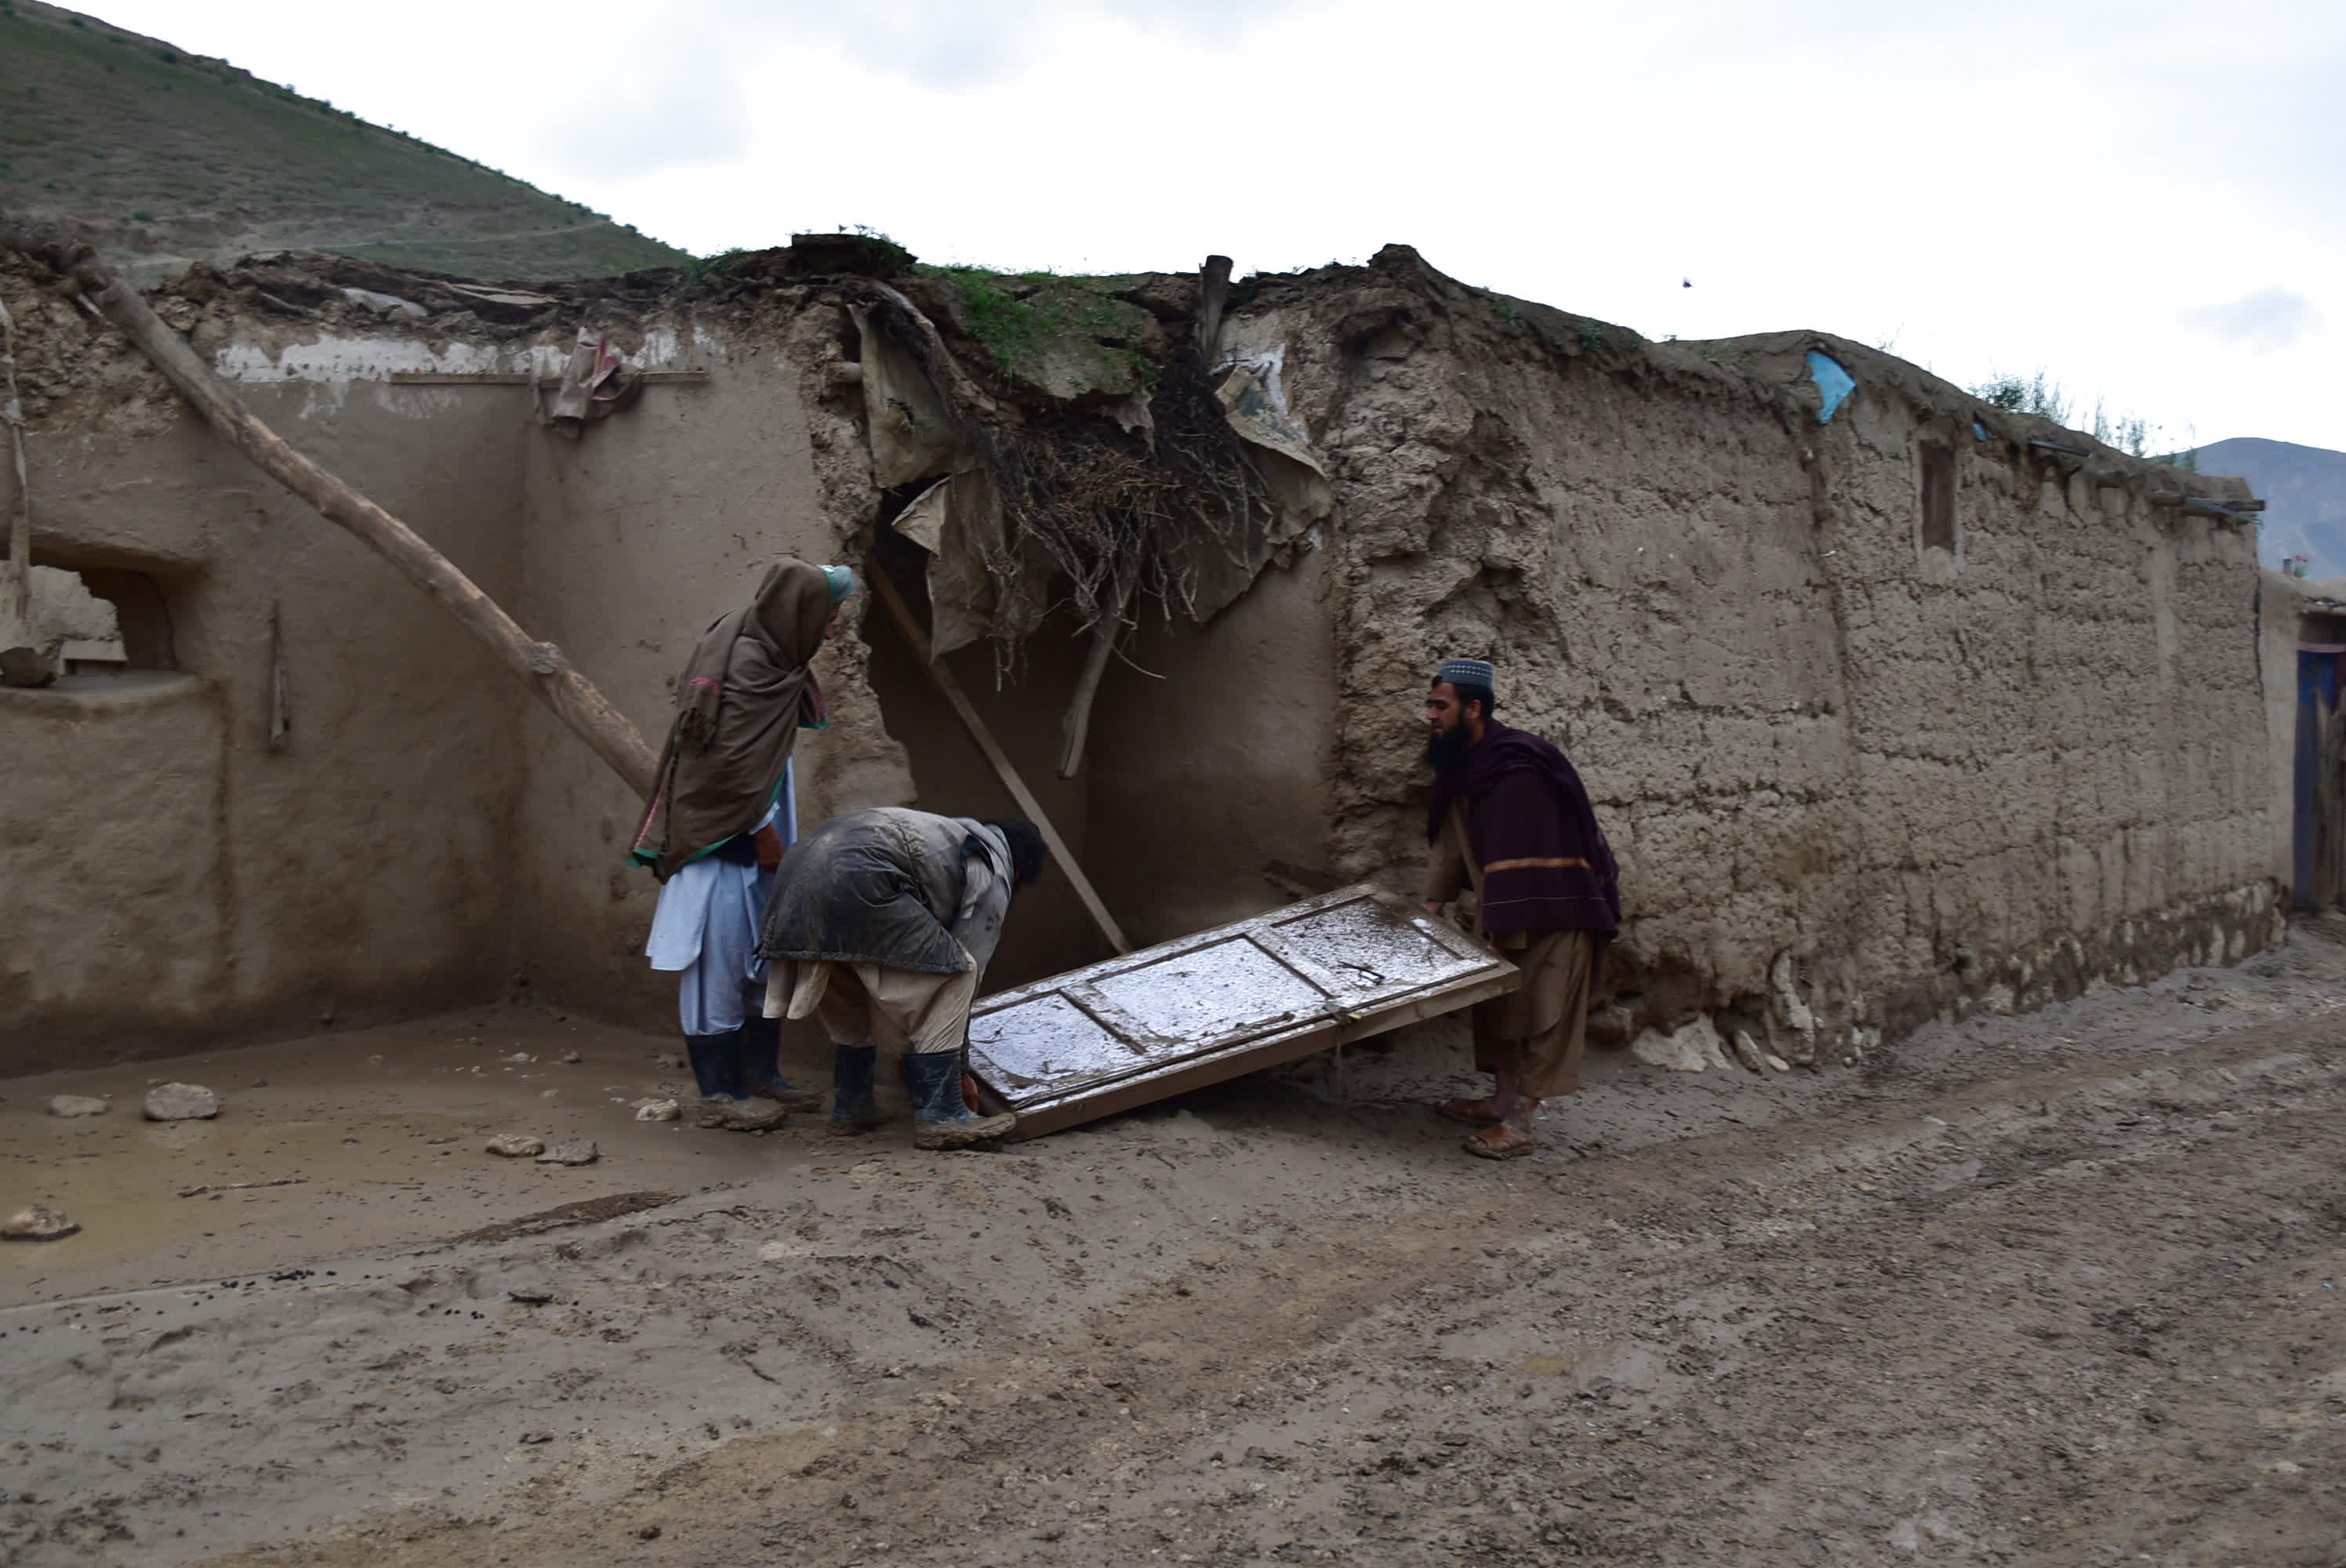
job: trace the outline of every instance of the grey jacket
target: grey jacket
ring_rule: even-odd
[[[790,847],[775,876],[761,927],[760,957],[770,960],[867,962],[933,973],[984,971],[999,940],[1013,890],[1008,846],[999,832],[971,819],[945,817],[905,808],[882,808],[845,814],[824,822]]]

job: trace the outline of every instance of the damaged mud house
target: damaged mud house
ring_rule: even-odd
[[[1792,1065],[1852,1062],[1934,1015],[2010,1011],[2260,950],[2280,936],[2292,870],[2295,625],[2260,636],[2252,500],[2242,484],[2143,461],[1976,398],[1889,355],[1813,331],[1675,343],[1456,283],[1397,245],[1365,264],[1281,276],[1016,277],[922,267],[884,241],[814,237],[699,270],[524,290],[301,254],[189,270],[152,292],[154,308],[274,431],[414,528],[654,737],[684,649],[776,554],[854,561],[911,603],[909,631],[872,598],[819,667],[836,721],[800,750],[802,819],[885,802],[984,813],[1015,805],[916,644],[923,641],[1059,830],[1112,918],[1093,920],[1066,878],[1020,908],[989,983],[1011,986],[1107,956],[1109,925],[1148,945],[1362,879],[1405,889],[1423,854],[1417,701],[1437,657],[1482,655],[1506,670],[1508,718],[1574,753],[1620,859],[1627,923],[1601,978],[1594,1039],[1662,1063],[1723,1065],[1736,1040]],[[35,640],[64,677],[0,696],[9,787],[0,1022],[10,1072],[403,1016],[509,993],[657,1026],[667,999],[638,957],[655,889],[622,864],[637,799],[435,606],[219,440],[53,263],[30,248],[0,256],[23,420],[18,516]]]
[[[366,1568],[582,1564],[2340,1563],[2346,1494],[2346,584],[2260,572],[2291,490],[2145,458],[1816,330],[1654,341],[1433,265],[1583,226],[1539,258],[1673,321],[1747,294],[1637,294],[1651,246],[1698,228],[1721,256],[1770,266],[1774,143],[1737,163],[1686,133],[1652,137],[1677,163],[1639,163],[1644,114],[1549,100],[1566,41],[1629,95],[1718,86],[1739,127],[1781,110],[1781,59],[1806,36],[1845,89],[1832,198],[1891,255],[1878,215],[1930,188],[1862,180],[1861,91],[1910,94],[1976,55],[2032,91],[2066,27],[2078,80],[2171,118],[2170,80],[2083,17],[1893,19],[1898,68],[1863,88],[1849,17],[1755,15],[1720,31],[1718,76],[1672,41],[1617,59],[1535,8],[1239,18],[1215,6],[1090,8],[1286,41],[1194,59],[1157,30],[1191,115],[1263,92],[1331,103],[1346,150],[1291,201],[1117,277],[980,270],[865,230],[697,259],[568,198],[209,56],[40,0],[0,0],[0,1563]],[[779,1068],[801,1088],[738,1115],[710,1104],[698,972],[650,967],[659,883],[628,860],[688,659],[781,555],[853,568],[815,659],[829,727],[793,733],[797,828],[880,804],[1025,819],[1053,863],[1016,896],[972,1013],[967,1153],[933,1135],[942,1061],[899,1081],[861,1048],[783,1020]],[[1466,1005],[1527,987],[1521,966],[1425,908],[1429,677],[1449,657],[1500,670],[1497,716],[1569,751],[1619,864],[1620,938],[1603,948],[1583,1078],[1518,1159],[1452,1100],[1499,1089]],[[792,162],[693,221],[804,205],[834,177],[915,225],[923,203],[975,196],[1024,247],[1089,249],[1123,208],[1181,221],[1109,139],[1115,178],[1077,183],[1086,150],[980,126],[969,183],[873,181],[804,136],[829,120],[771,97]],[[893,50],[924,15],[769,8],[771,72],[726,33],[663,17],[662,56],[707,93],[712,37],[759,90],[898,81],[815,46],[870,25]],[[1466,214],[1424,255],[1279,274],[1186,249],[1240,249],[1265,217]],[[1484,205],[1443,95],[1496,123],[1509,66],[1534,144],[1575,134],[1565,199],[1518,212]],[[2106,322],[2141,293],[2053,299],[2035,266],[1963,252],[1967,341],[2052,351],[1987,284]],[[429,17],[305,18],[340,66],[420,106],[428,83],[383,73]],[[665,135],[644,60],[563,78],[598,137]],[[1951,299],[1934,263],[1851,264],[1832,286]],[[2203,417],[2232,395],[2218,354],[2159,339]],[[2219,180],[2144,209],[2287,227]],[[2224,17],[2259,93],[2321,77]],[[446,87],[554,132],[528,74]],[[2054,235],[2032,256],[2072,271],[2141,226]],[[1064,137],[1059,55],[1008,90]],[[449,35],[482,53],[542,18],[468,12]],[[2275,247],[2168,247],[2207,278]],[[1372,50],[1409,95],[1360,115]],[[1692,199],[1737,167],[1760,209]],[[1132,60],[1079,85],[1139,101]]]

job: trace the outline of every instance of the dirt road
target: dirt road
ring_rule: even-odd
[[[2346,947],[2303,930],[2283,952],[2024,1018],[1933,1028],[1872,1064],[1788,1078],[1658,1074],[1614,1060],[1555,1125],[1572,1147],[1503,1166],[1468,1161],[1415,1101],[1455,1074],[1457,1038],[1435,1029],[1351,1072],[1345,1104],[1310,1083],[1246,1084],[998,1154],[920,1157],[893,1132],[842,1146],[807,1130],[764,1141],[762,1169],[728,1186],[599,1221],[563,1216],[255,1279],[105,1293],[0,1311],[0,1377],[13,1475],[0,1536],[18,1560],[303,1563],[1550,1562],[2346,1564]]]

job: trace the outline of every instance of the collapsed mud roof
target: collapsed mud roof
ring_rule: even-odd
[[[1622,860],[1628,923],[1606,971],[1599,1035],[1695,1060],[1744,1032],[1791,1062],[1842,1060],[1937,1012],[2009,1009],[2259,948],[2279,932],[2280,840],[2256,645],[2252,501],[2242,484],[2154,464],[1978,399],[1893,357],[1816,331],[1678,344],[1457,283],[1396,245],[1364,265],[1229,280],[1225,271],[1077,278],[925,267],[875,236],[829,236],[682,269],[569,284],[489,284],[301,254],[193,270],[153,292],[155,307],[278,428],[430,536],[655,735],[680,651],[774,553],[853,559],[928,602],[923,637],[976,701],[1134,938],[1156,942],[1363,876],[1405,885],[1423,851],[1415,704],[1437,657],[1495,659],[1503,716],[1571,749]],[[27,422],[36,563],[76,572],[122,609],[160,697],[93,686],[0,706],[0,722],[48,790],[15,875],[138,815],[101,780],[170,749],[157,833],[171,890],[118,927],[122,952],[169,952],[170,983],[128,997],[60,934],[18,942],[0,979],[0,1013],[55,1038],[153,1039],[378,1013],[515,986],[637,1017],[658,1004],[634,961],[651,891],[617,864],[632,801],[283,494],[203,442],[158,381],[28,253],[0,257]],[[806,814],[912,799],[960,811],[1009,804],[895,627],[870,614],[822,668],[838,722],[808,747]],[[1004,984],[1102,956],[1073,894],[1046,886],[1002,955]],[[557,433],[548,402],[586,340],[642,389],[627,412]],[[372,880],[358,908],[281,869],[291,844],[301,864],[363,855]],[[112,900],[125,871],[98,865],[43,926],[61,932]]]

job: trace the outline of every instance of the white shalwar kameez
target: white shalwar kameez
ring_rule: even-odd
[[[760,922],[773,875],[753,864],[744,865],[710,853],[684,866],[662,885],[645,954],[655,971],[679,972],[679,1011],[682,1032],[689,1037],[733,1032],[761,1010],[768,966],[757,957]],[[798,839],[793,762],[789,764],[772,806],[752,831],[772,826],[787,848]]]

